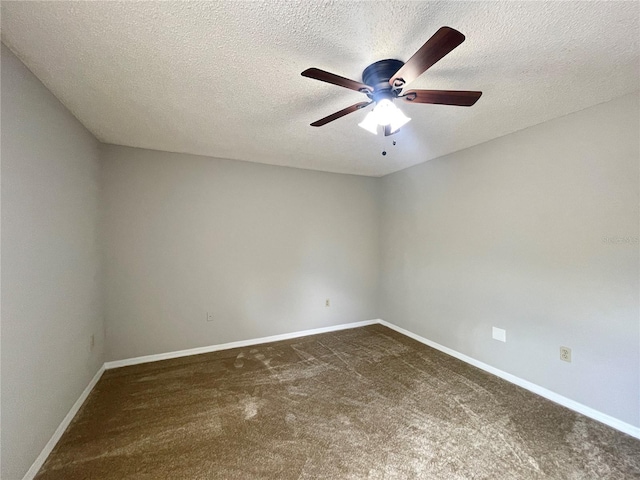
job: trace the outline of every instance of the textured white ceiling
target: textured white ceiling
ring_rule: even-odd
[[[640,2],[335,2],[267,0],[263,1],[167,2],[2,2],[2,39],[99,140],[109,143],[345,173],[380,176],[640,89],[639,30]],[[359,111],[320,128],[309,127],[309,123],[366,98],[362,94],[299,76],[304,69],[315,66],[359,81],[366,65],[383,58],[407,59],[443,24],[461,30],[467,40],[413,83],[410,88],[482,90],[484,95],[473,108],[398,103],[413,120],[394,137],[375,136],[356,126],[366,113]]]

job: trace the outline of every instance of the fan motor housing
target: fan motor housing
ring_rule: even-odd
[[[392,77],[405,63],[395,59],[386,59],[375,62],[364,69],[362,76],[363,83],[374,88],[372,98],[377,100],[381,97],[392,97],[397,96],[397,92],[394,92],[389,82]]]

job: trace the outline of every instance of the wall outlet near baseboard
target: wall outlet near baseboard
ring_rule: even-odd
[[[330,300],[328,297],[325,301],[325,307],[330,307]]]
[[[560,349],[560,358],[562,361],[571,362],[571,350],[569,347],[561,346]]]
[[[492,327],[492,338],[499,341],[506,342],[506,330],[500,328],[494,327]]]
[[[91,352],[94,349],[95,345],[95,336],[93,333],[90,337],[90,345],[89,347]]]
[[[211,311],[207,312],[207,322],[212,322],[214,321],[214,317],[213,312],[209,312]]]

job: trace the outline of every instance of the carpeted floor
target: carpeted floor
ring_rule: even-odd
[[[640,441],[564,408],[379,325],[107,371],[38,474],[37,479],[394,479],[609,479],[640,478]]]

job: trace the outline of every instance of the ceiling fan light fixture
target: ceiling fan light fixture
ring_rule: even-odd
[[[365,117],[362,122],[357,125],[362,128],[372,133],[372,134],[377,135],[378,125],[377,119],[374,111],[370,111]]]
[[[316,68],[305,69],[300,75],[366,94],[370,101],[358,103],[334,113],[310,124],[315,127],[321,126],[374,103],[374,108],[359,125],[361,127],[377,135],[378,125],[383,126],[385,137],[394,133],[411,120],[393,105],[393,100],[399,98],[407,102],[418,104],[431,104],[465,106],[470,108],[481,96],[483,92],[477,91],[432,90],[405,90],[405,86],[409,84],[466,40],[464,35],[451,27],[443,26],[406,62],[396,59],[384,59],[373,63],[366,67],[362,74],[363,83],[359,82]]]
[[[394,133],[411,120],[411,118],[407,117],[401,110],[394,105],[390,99],[384,98],[376,103],[376,105],[372,111],[368,113],[362,122],[357,125],[376,135],[378,131],[378,126],[390,126],[390,132]]]
[[[412,118],[406,116],[399,108],[395,108],[395,113],[394,111],[393,117],[390,123],[390,133],[392,134],[399,130],[403,126],[407,124]]]
[[[382,100],[379,100],[373,110],[377,123],[382,126],[385,126],[390,124],[395,115],[395,111],[399,109],[387,98],[383,98]]]

